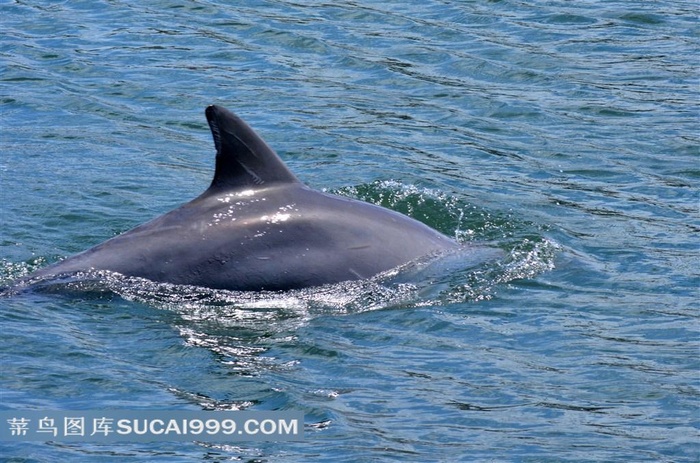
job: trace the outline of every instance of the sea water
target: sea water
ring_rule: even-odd
[[[349,2],[169,0],[135,1],[27,1],[1,2],[0,282],[5,285],[35,269],[88,248],[190,200],[204,190],[212,178],[214,148],[202,110],[210,103],[222,104],[247,120],[307,185],[401,211],[484,253],[436,267],[410,269],[386,278],[286,293],[233,293],[130,280],[109,274],[96,281],[75,280],[7,294],[0,301],[0,406],[6,410],[302,410],[306,432],[302,442],[169,442],[100,444],[0,442],[2,461],[23,462],[161,461],[362,462],[412,461],[693,462],[699,459],[699,196],[698,27],[696,2],[353,1]]]

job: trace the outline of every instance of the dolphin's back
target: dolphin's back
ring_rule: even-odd
[[[183,206],[68,259],[36,272],[32,277],[41,277],[92,270],[108,270],[155,281],[236,290],[275,290],[299,288],[367,278],[424,256],[458,247],[457,243],[425,225],[401,214],[372,204],[315,191],[301,184],[273,150],[242,120],[223,108],[211,106],[206,112],[217,150],[215,174],[210,187],[201,195]]]

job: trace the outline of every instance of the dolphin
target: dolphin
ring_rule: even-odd
[[[444,253],[461,248],[460,244],[422,223],[397,212],[364,202],[314,190],[301,183],[280,158],[243,120],[223,107],[211,105],[205,111],[216,149],[215,173],[210,186],[199,196],[178,208],[76,255],[34,272],[29,278],[42,280],[83,272],[106,270],[153,281],[220,289],[247,291],[271,291],[295,289],[369,278],[420,258]]]

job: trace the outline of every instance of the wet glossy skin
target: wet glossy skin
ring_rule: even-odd
[[[209,107],[207,113],[217,149],[217,166],[212,186],[199,197],[181,207],[73,257],[36,272],[33,276],[49,276],[93,269],[114,271],[125,275],[142,277],[155,281],[236,290],[284,290],[368,278],[423,256],[458,247],[457,243],[421,223],[403,215],[377,206],[312,190],[299,182],[276,155],[244,122],[223,108]]]

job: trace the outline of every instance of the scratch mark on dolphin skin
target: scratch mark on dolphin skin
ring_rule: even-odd
[[[359,279],[364,279],[365,277],[359,273],[359,272],[352,268],[348,268],[348,271],[354,275]]]
[[[350,246],[350,247],[346,248],[350,250],[355,250],[366,249],[371,247],[371,245],[367,244],[363,245]]]

